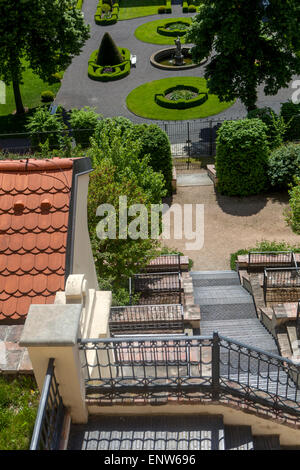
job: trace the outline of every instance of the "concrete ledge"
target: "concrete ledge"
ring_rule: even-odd
[[[215,165],[207,165],[207,173],[209,177],[213,182],[215,186],[217,185],[218,181],[216,174],[216,172]]]
[[[71,304],[61,305],[57,304],[55,305],[31,305],[28,314],[21,337],[19,345],[27,347],[30,346],[72,346],[77,343],[78,335],[78,329],[82,308],[82,304]]]

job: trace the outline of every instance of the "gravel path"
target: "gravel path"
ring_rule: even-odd
[[[56,97],[56,104],[63,105],[66,109],[79,108],[86,106],[95,107],[97,111],[106,117],[115,116],[124,116],[136,122],[155,122],[137,117],[126,108],[126,97],[136,87],[149,81],[156,80],[169,77],[171,72],[157,69],[151,65],[149,59],[152,53],[168,46],[143,43],[135,38],[134,31],[141,24],[163,18],[162,14],[118,22],[114,25],[102,27],[95,24],[94,17],[98,0],[90,0],[84,3],[83,10],[85,21],[91,25],[91,36],[85,45],[80,56],[74,58],[73,62],[65,73],[62,85]],[[99,47],[104,32],[109,32],[117,45],[128,48],[132,54],[138,55],[136,68],[132,68],[129,76],[119,81],[103,83],[89,79],[87,74],[88,62],[91,53]],[[266,97],[260,89],[259,95],[258,106],[270,106],[278,113],[281,103],[288,100],[291,96],[293,91],[291,87],[282,90],[274,97]],[[233,106],[216,116],[221,119],[232,119],[245,117],[246,113],[244,106],[238,101]],[[190,70],[173,72],[171,76],[204,76],[204,66]],[[183,14],[181,5],[172,5],[172,14],[166,15],[166,19],[173,17],[194,16],[190,14]]]

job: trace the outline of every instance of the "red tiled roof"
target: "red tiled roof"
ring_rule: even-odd
[[[73,160],[55,158],[51,160],[36,160],[32,159],[13,161],[0,161],[0,320],[8,319],[13,320],[25,319],[31,304],[53,303],[56,292],[64,289],[65,261],[71,188],[73,169]]]

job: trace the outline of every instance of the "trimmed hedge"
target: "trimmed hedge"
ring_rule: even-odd
[[[208,93],[204,92],[200,92],[198,88],[190,86],[177,85],[177,86],[166,89],[164,93],[155,95],[155,102],[159,105],[166,108],[173,109],[187,109],[192,107],[199,106],[205,102],[208,98]],[[197,97],[187,100],[183,99],[175,100],[170,100],[164,97],[167,94],[180,89],[185,89],[199,94]]]
[[[171,13],[172,13],[172,11],[171,0],[166,0],[166,4],[158,7],[158,14]]]
[[[88,74],[89,78],[99,81],[110,81],[117,80],[123,78],[128,75],[129,75],[130,71],[130,53],[129,49],[125,48],[118,48],[124,60],[123,62],[117,65],[113,66],[103,66],[97,65],[98,49],[91,54],[88,65]],[[103,69],[107,67],[114,68],[114,72],[110,73],[103,73]]]
[[[109,18],[102,18],[102,8],[103,4],[109,4],[103,0],[99,0],[97,7],[96,12],[94,16],[95,22],[98,25],[108,25],[115,24],[118,20],[119,9],[119,5],[117,2],[112,4],[111,13],[111,17]]]
[[[188,13],[188,2],[185,0],[184,2],[183,0],[182,7],[182,12],[184,13]]]
[[[225,121],[218,131],[216,159],[216,170],[218,181],[217,186],[217,190],[222,194],[230,196],[245,196],[258,194],[264,191],[268,188],[268,178],[267,174],[269,150],[267,136],[267,127],[260,119],[245,119],[236,121]]]
[[[168,30],[167,28],[171,25],[175,23],[179,23],[187,26],[188,28],[190,25],[191,24],[186,22],[176,20],[166,23],[162,26],[158,26],[157,28],[157,32],[162,35],[167,36],[174,37],[183,36],[186,34],[186,30],[182,30],[178,29]]]

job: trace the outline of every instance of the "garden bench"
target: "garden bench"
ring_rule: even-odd
[[[130,61],[132,66],[134,65],[135,67],[137,59],[136,55],[130,55]]]

